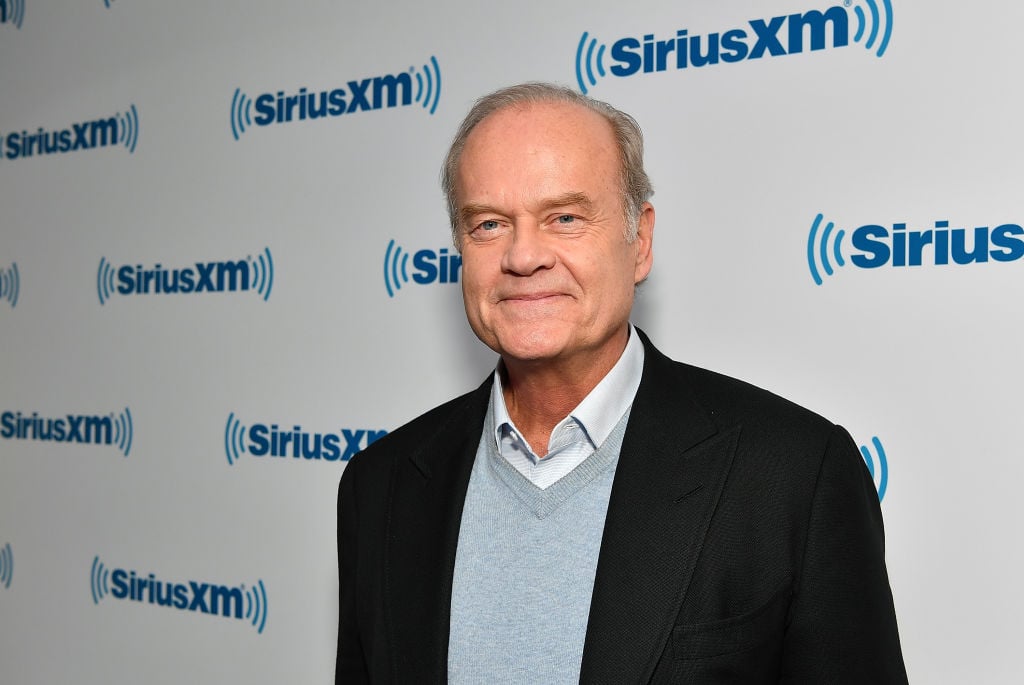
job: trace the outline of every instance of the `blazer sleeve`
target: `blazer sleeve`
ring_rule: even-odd
[[[907,676],[901,652],[893,601],[885,566],[883,522],[877,492],[855,443],[843,428],[836,426],[829,438],[820,467],[811,507],[804,551],[784,642],[781,683],[907,683]]]
[[[337,684],[351,684],[368,683],[370,679],[357,625],[356,586],[358,514],[354,490],[355,470],[351,461],[343,473],[339,487],[338,506],[338,529],[337,533],[339,580],[339,625],[335,680]]]

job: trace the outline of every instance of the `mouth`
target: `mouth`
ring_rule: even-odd
[[[542,292],[538,293],[533,293],[511,294],[502,295],[498,300],[499,302],[518,303],[522,303],[526,304],[533,303],[542,303],[566,296],[564,293],[556,292]]]

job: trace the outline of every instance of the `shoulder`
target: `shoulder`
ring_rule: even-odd
[[[642,423],[652,433],[667,433],[666,424],[702,423],[703,446],[729,445],[723,449],[709,448],[729,474],[723,502],[728,509],[754,520],[773,510],[776,524],[802,531],[814,515],[813,504],[818,502],[818,517],[841,519],[851,515],[879,519],[877,492],[859,448],[846,429],[817,413],[765,389],[725,375],[669,359],[654,350],[650,375],[646,366],[644,382],[651,385],[643,407],[658,416]]]
[[[803,432],[830,432],[835,424],[819,414],[788,399],[750,383],[724,374],[670,359],[656,348],[645,338],[645,359],[644,374],[640,392],[664,398],[683,398],[699,407],[720,430],[737,424],[750,425],[770,424],[780,431],[789,428]]]
[[[815,483],[827,453],[838,453],[837,458],[855,468],[862,466],[858,449],[845,429],[810,409],[753,384],[716,372],[669,359],[649,344],[646,350],[644,375],[633,410],[653,414],[657,419],[643,422],[648,429],[660,433],[667,422],[704,426],[703,435],[736,435],[734,469],[751,472],[753,480],[771,478],[784,473],[788,482]]]
[[[830,432],[834,423],[814,411],[770,391],[752,384],[720,373],[674,361],[679,367],[680,376],[706,410],[710,413],[717,423],[770,424],[779,430],[792,429]]]

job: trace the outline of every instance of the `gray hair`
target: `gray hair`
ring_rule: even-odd
[[[548,83],[530,82],[500,89],[477,100],[459,127],[444,161],[441,173],[441,185],[446,198],[454,245],[460,248],[459,218],[455,195],[455,181],[462,153],[468,138],[477,125],[493,113],[512,107],[548,103],[566,103],[578,105],[602,116],[611,125],[614,138],[620,154],[622,198],[627,242],[635,241],[642,206],[654,193],[643,163],[643,135],[637,122],[629,115],[604,102],[583,95],[569,88]]]

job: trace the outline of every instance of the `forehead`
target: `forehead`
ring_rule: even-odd
[[[611,124],[600,114],[574,103],[552,102],[510,106],[493,113],[480,122],[468,136],[459,161],[457,184],[460,197],[468,190],[500,181],[524,190],[528,187],[556,184],[612,186],[593,190],[610,190],[618,186],[620,156]]]
[[[518,123],[531,125],[544,124],[552,128],[563,125],[573,128],[586,128],[589,135],[602,131],[611,135],[611,127],[604,116],[595,111],[577,103],[561,101],[526,102],[510,105],[497,110],[488,115],[477,124],[470,136],[495,127],[505,129],[513,127]]]

